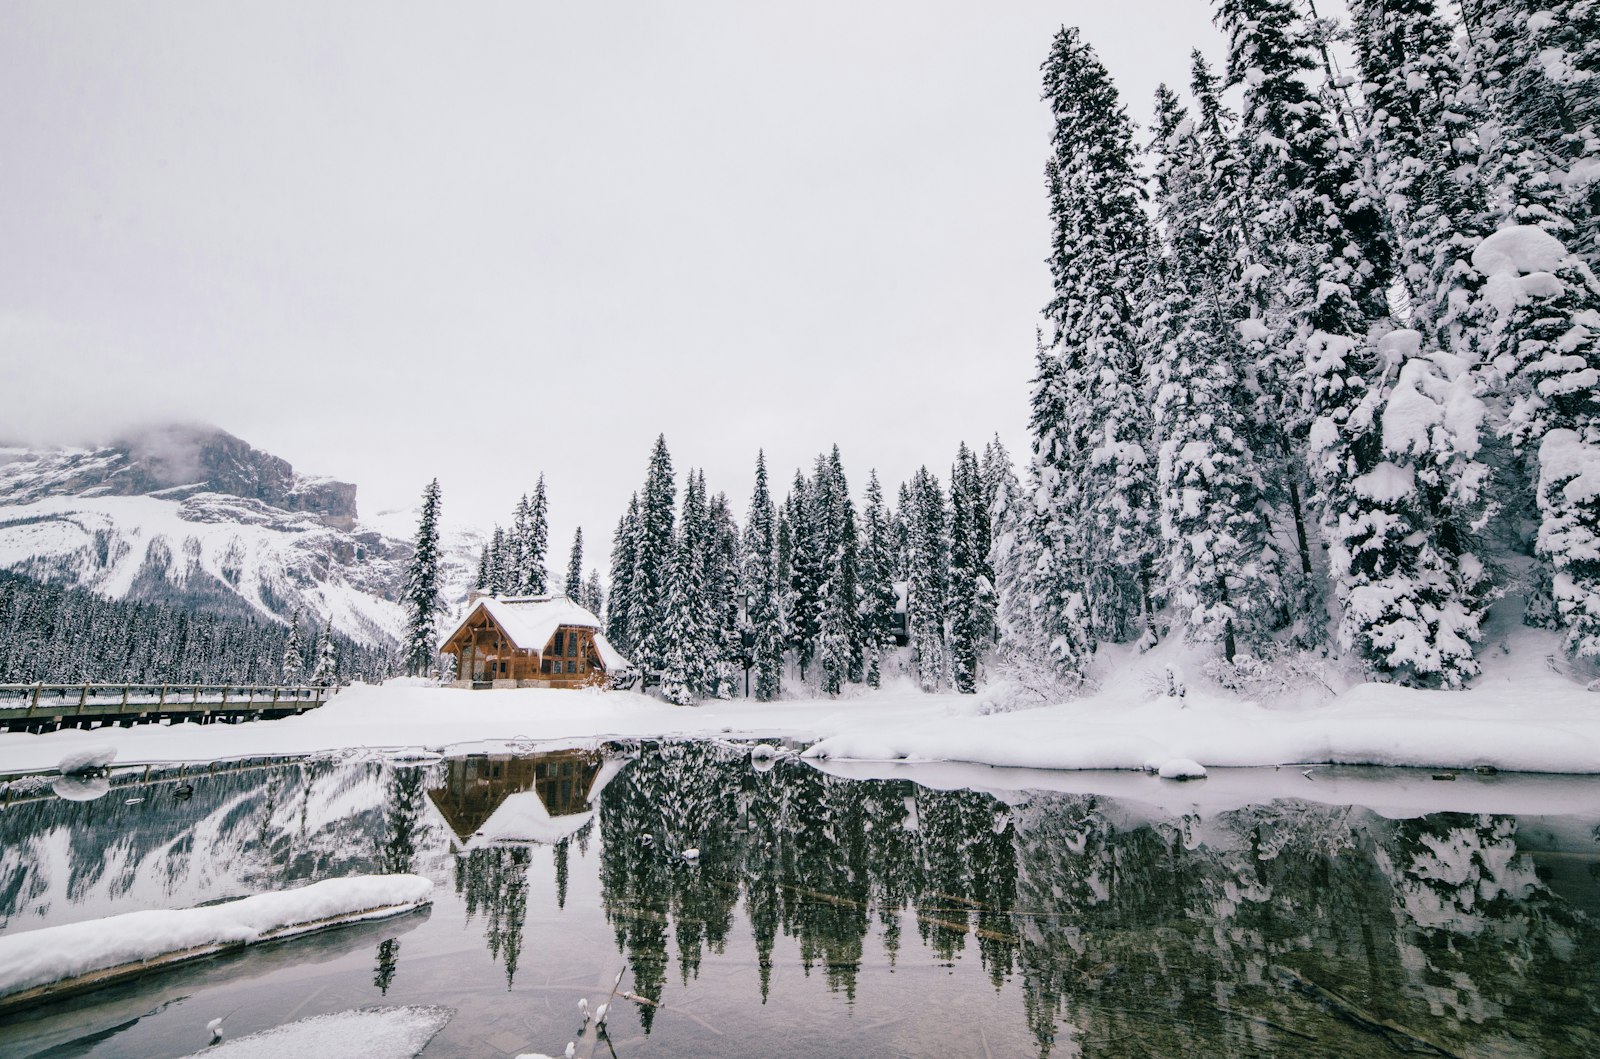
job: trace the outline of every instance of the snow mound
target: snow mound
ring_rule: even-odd
[[[57,768],[60,773],[65,776],[89,772],[106,767],[116,758],[117,752],[114,746],[94,745],[69,752],[60,759]]]
[[[1186,758],[1173,758],[1162,764],[1157,771],[1159,777],[1166,779],[1181,780],[1204,779],[1207,774],[1205,768],[1197,762]]]
[[[108,776],[102,775],[71,774],[56,777],[50,784],[52,791],[62,800],[83,802],[96,800],[110,792],[110,782]]]
[[[140,911],[104,918],[0,936],[0,997],[95,972],[182,954],[199,956],[227,947],[288,936],[342,921],[393,914],[430,903],[433,883],[419,876],[401,874],[357,876],[326,880],[300,888],[262,894],[224,903],[189,909]]]
[[[1485,276],[1526,274],[1538,272],[1555,272],[1569,260],[1569,253],[1562,242],[1539,227],[1528,225],[1514,225],[1502,228],[1483,240],[1474,251],[1472,257],[1474,268]]]
[[[210,1059],[282,1059],[293,1056],[314,1056],[318,1059],[409,1059],[418,1055],[451,1019],[454,1008],[413,1006],[409,1007],[356,1009],[308,1018],[231,1041],[192,1054]]]

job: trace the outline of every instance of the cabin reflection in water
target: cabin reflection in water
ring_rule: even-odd
[[[531,755],[477,754],[448,758],[443,763],[443,783],[428,790],[428,799],[456,839],[457,848],[470,849],[485,845],[523,843],[552,844],[572,835],[594,819],[599,795],[626,759],[610,758],[593,749],[571,749]]]

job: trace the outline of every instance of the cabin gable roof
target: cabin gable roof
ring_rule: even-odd
[[[614,672],[628,667],[628,662],[604,637],[599,619],[590,611],[563,595],[521,597],[482,597],[475,601],[465,616],[443,642],[442,648],[450,648],[460,633],[470,627],[480,613],[486,616],[516,650],[544,654],[554,634],[561,628],[585,629],[592,634],[600,659],[606,670]]]

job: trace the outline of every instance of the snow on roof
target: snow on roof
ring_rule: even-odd
[[[443,642],[448,643],[481,606],[504,631],[516,648],[542,652],[558,628],[563,626],[580,627],[593,630],[596,647],[607,672],[628,668],[629,662],[606,639],[601,631],[601,622],[593,613],[563,594],[539,596],[505,597],[484,596],[474,602]]]

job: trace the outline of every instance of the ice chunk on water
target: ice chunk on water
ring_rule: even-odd
[[[412,1006],[407,1007],[356,1009],[308,1018],[192,1053],[210,1059],[281,1059],[288,1056],[314,1057],[318,1059],[411,1059],[419,1054],[453,1016],[454,1008]]]
[[[1175,758],[1167,761],[1160,766],[1158,774],[1161,778],[1183,780],[1204,778],[1206,774],[1205,768],[1197,762],[1184,758]]]

